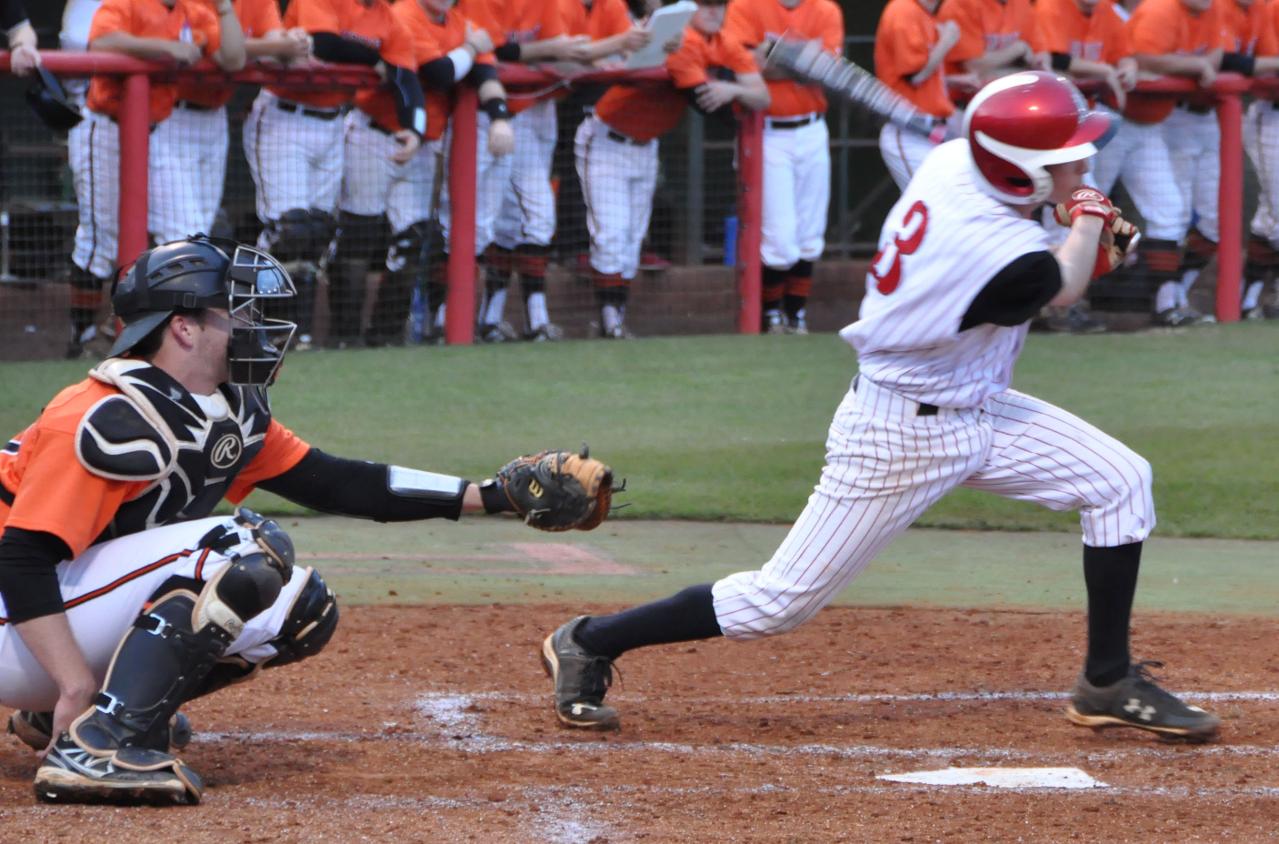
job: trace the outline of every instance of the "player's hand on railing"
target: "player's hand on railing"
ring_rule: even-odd
[[[491,52],[494,47],[491,37],[486,30],[474,27],[471,23],[467,22],[466,26],[465,43],[472,47],[475,51],[477,55]]]
[[[408,129],[402,129],[395,132],[392,137],[400,147],[390,156],[390,160],[397,164],[404,164],[412,159],[421,146],[421,137],[415,132]]]
[[[1211,87],[1216,80],[1218,72],[1212,60],[1206,57],[1202,59],[1203,67],[1198,77],[1198,82],[1201,87],[1206,88]]]
[[[279,57],[286,61],[296,61],[303,60],[311,56],[313,51],[313,39],[309,32],[299,27],[295,27],[286,31],[282,51]]]
[[[1111,93],[1114,99],[1117,110],[1122,112],[1126,105],[1126,91],[1132,87],[1131,84],[1125,87],[1121,78],[1118,70],[1112,67],[1107,72],[1103,77],[1103,81],[1107,88]]]
[[[577,36],[562,36],[562,41],[559,47],[558,54],[559,60],[581,64],[588,64],[592,59],[590,45],[592,40],[586,34]]]
[[[489,128],[488,137],[488,145],[489,151],[493,156],[498,157],[510,154],[514,149],[515,142],[513,130],[509,120],[502,119],[492,121]]]
[[[21,45],[13,49],[10,53],[10,71],[18,76],[25,76],[32,72],[40,63],[39,54],[35,48],[27,45]]]
[[[1138,64],[1131,57],[1120,60],[1115,67],[1119,84],[1125,92],[1130,91],[1134,88],[1138,80],[1139,74]]]
[[[198,61],[202,55],[202,49],[197,45],[180,41],[167,41],[163,50],[179,65],[184,67],[191,65]]]
[[[737,92],[737,86],[733,83],[717,80],[711,80],[693,89],[698,106],[704,111],[713,112],[733,101]]]

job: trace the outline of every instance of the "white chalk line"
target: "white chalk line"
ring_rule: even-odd
[[[1031,702],[1066,700],[1072,696],[1070,692],[1021,690],[999,691],[974,690],[970,691],[895,694],[855,693],[830,695],[788,694],[731,697],[697,696],[698,704],[765,706],[783,703],[869,703],[986,702],[998,701]],[[464,696],[471,701],[498,701],[525,704],[545,704],[550,698],[550,693],[490,692],[427,692],[418,700],[436,697]],[[1211,702],[1279,702],[1279,691],[1179,691],[1178,697]],[[641,703],[653,700],[664,702],[670,699],[617,691],[608,700]]]

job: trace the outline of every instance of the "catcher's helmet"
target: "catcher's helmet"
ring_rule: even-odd
[[[1091,157],[1109,139],[1113,121],[1102,112],[1091,111],[1077,88],[1065,78],[1046,71],[1026,71],[999,78],[984,86],[970,102],[964,114],[963,135],[967,138],[980,185],[998,200],[1015,205],[1031,205],[1044,201],[1051,190],[1053,180],[1044,167]]]
[[[155,247],[141,253],[133,265],[120,275],[112,290],[112,310],[125,323],[109,355],[123,355],[160,326],[177,310],[196,311],[213,308],[227,309],[231,322],[228,356],[231,383],[265,385],[271,384],[297,324],[265,317],[261,300],[287,298],[295,294],[294,284],[282,265],[265,252],[225,239],[207,237],[201,234]]]
[[[80,111],[70,102],[57,78],[42,65],[37,65],[35,78],[25,94],[28,103],[39,118],[50,128],[59,132],[66,132],[83,120]]]

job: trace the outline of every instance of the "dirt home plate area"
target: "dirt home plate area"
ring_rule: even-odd
[[[564,842],[685,841],[1271,841],[1279,813],[1279,661],[1274,620],[1144,613],[1134,628],[1136,653],[1165,659],[1165,684],[1226,718],[1222,738],[1210,745],[1169,744],[1131,729],[1096,733],[1070,725],[1061,714],[1081,656],[1080,613],[834,607],[788,637],[746,644],[717,641],[635,652],[619,661],[623,676],[609,697],[624,713],[621,732],[594,735],[558,728],[537,654],[540,638],[579,608],[565,605],[345,608],[339,633],[324,654],[186,707],[197,734],[183,755],[210,785],[202,806],[166,809],[41,806],[32,797],[33,756],[11,737],[0,757],[0,812],[6,841],[245,842],[459,841]],[[932,785],[880,778],[947,769],[1076,769],[1095,783],[1085,788],[1072,776],[1047,788],[1020,783]]]

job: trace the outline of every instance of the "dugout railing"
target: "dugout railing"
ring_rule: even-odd
[[[257,62],[234,74],[225,74],[206,61],[186,69],[164,66],[105,52],[72,53],[45,51],[40,54],[45,67],[61,78],[72,79],[98,74],[116,75],[125,83],[118,124],[120,128],[118,266],[125,266],[148,245],[146,190],[135,189],[147,183],[149,131],[148,96],[152,80],[201,79],[247,86],[278,85],[315,90],[372,88],[382,84],[371,68],[314,63],[285,66]],[[453,223],[450,232],[445,341],[451,344],[466,344],[474,341],[477,280],[474,246],[475,241],[477,105],[474,89],[461,85],[453,113],[447,173]],[[759,332],[760,230],[762,170],[762,117],[747,113],[739,122],[734,151],[736,208],[732,254],[722,261],[735,267],[739,306],[736,325],[743,334]],[[566,90],[617,83],[632,85],[669,85],[666,70],[630,71],[604,71],[567,75],[547,70],[503,66],[500,72],[513,97],[528,96],[530,92],[561,88]],[[11,114],[6,110],[6,117],[34,124],[36,117],[23,109]],[[0,73],[9,73],[8,54],[0,50]]]

